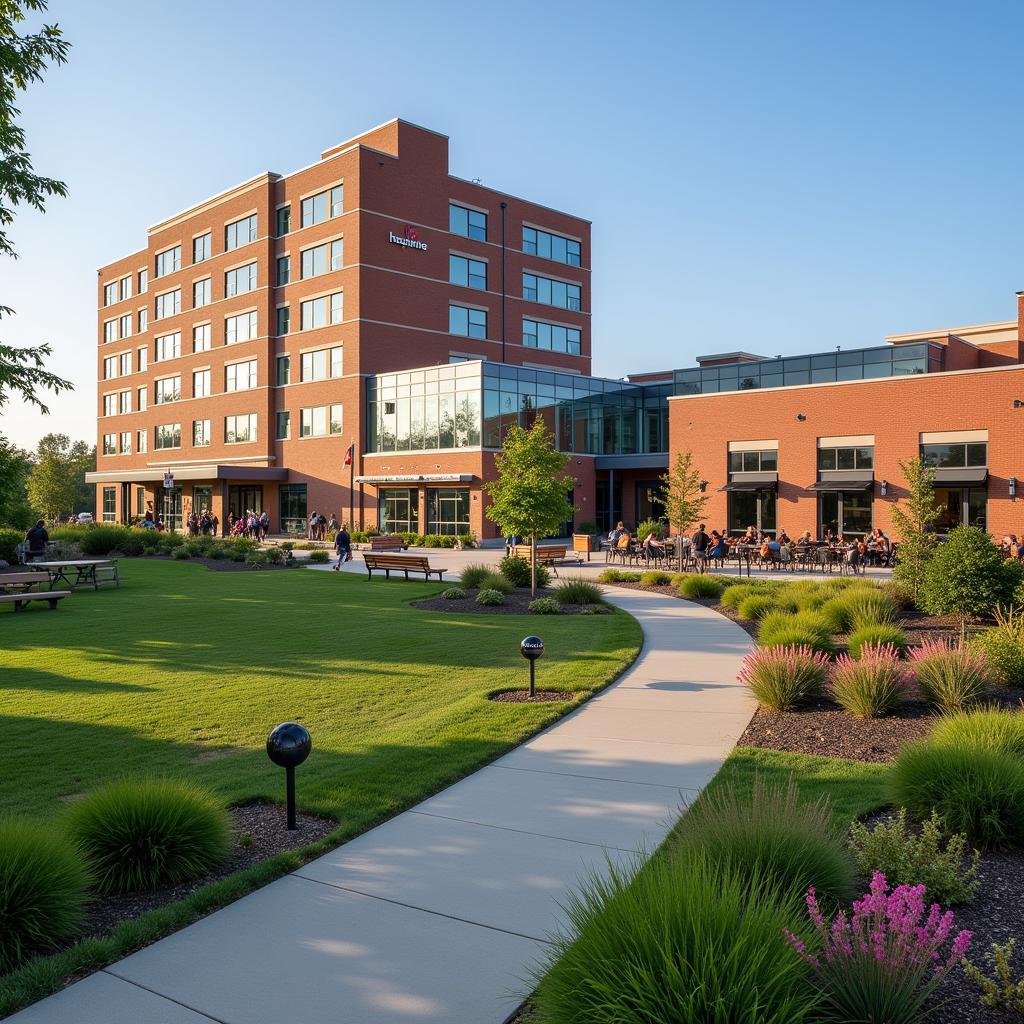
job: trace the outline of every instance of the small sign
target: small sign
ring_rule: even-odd
[[[163,486],[165,490],[170,491],[174,490],[174,480],[173,475],[170,471],[164,473],[164,479]]]
[[[412,248],[424,251],[428,250],[427,243],[419,239],[417,230],[412,225],[405,225],[404,232],[400,235],[396,235],[394,231],[389,232],[389,241],[393,244],[399,245],[408,248]]]

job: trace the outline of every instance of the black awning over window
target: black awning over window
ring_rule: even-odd
[[[822,479],[807,486],[806,490],[821,492],[854,491],[868,490],[873,488],[874,480],[873,475],[851,474],[844,476],[837,474],[824,474]]]
[[[986,485],[988,473],[987,467],[949,467],[937,469],[934,482],[936,486],[951,487],[977,487]]]
[[[729,483],[718,490],[728,492],[745,492],[763,490],[773,490],[777,488],[778,480],[778,474],[774,472],[752,472],[748,473],[732,473]]]

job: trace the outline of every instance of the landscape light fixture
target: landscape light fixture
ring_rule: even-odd
[[[306,760],[312,748],[310,733],[301,725],[293,721],[280,724],[271,731],[266,743],[267,753],[272,762],[286,769],[287,830],[296,830],[295,781],[295,768]]]
[[[534,635],[526,636],[521,642],[520,649],[522,656],[529,661],[530,669],[530,698],[534,697],[536,692],[535,687],[535,662],[544,655],[544,644],[542,639]]]
[[[797,421],[802,422],[806,421],[806,415],[802,413],[798,413],[795,417]]]
[[[1015,409],[1020,408],[1024,405],[1024,401],[1018,399],[1014,399],[1011,406]]]
[[[1008,483],[1008,488],[1009,498],[1012,500],[1016,500],[1017,480],[1016,476],[1010,476]]]
[[[887,496],[888,484],[886,479],[882,479],[880,489],[880,493],[882,497]]]

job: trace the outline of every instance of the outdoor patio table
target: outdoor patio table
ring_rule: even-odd
[[[97,591],[100,584],[111,582],[119,587],[119,576],[117,559],[105,559],[79,559],[52,561],[36,561],[31,563],[33,568],[45,570],[49,577],[49,589],[53,590],[60,584],[72,589],[79,586],[91,586]],[[97,570],[104,569],[112,570],[101,578]]]

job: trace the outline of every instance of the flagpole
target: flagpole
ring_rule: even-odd
[[[350,481],[349,485],[350,491],[350,513],[348,527],[350,531],[355,530],[354,517],[354,463],[355,459],[354,442],[354,436],[350,440],[349,458],[350,472]]]

